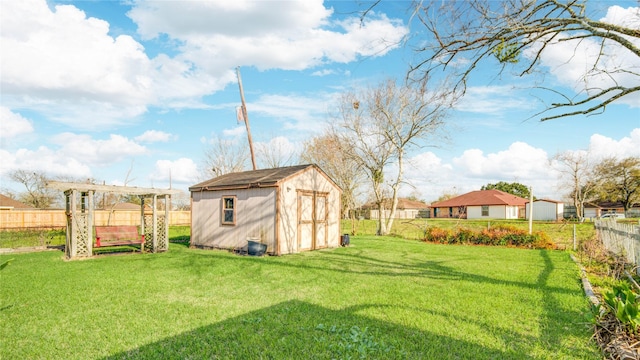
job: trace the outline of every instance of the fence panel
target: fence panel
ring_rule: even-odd
[[[627,262],[634,264],[638,270],[640,276],[640,226],[630,224],[618,223],[613,220],[596,220],[594,222],[598,235],[606,249],[617,255],[624,256]]]
[[[66,217],[65,210],[4,210],[0,212],[0,229],[16,229],[39,228],[60,228],[66,226]],[[140,211],[124,211],[94,210],[94,225],[102,226],[107,225],[140,225],[141,221]],[[190,211],[169,211],[169,225],[182,225],[189,226],[191,223],[191,215]],[[165,212],[159,211],[163,214]]]

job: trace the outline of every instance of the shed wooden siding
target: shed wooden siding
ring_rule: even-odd
[[[558,221],[563,219],[564,209],[564,204],[557,202],[541,200],[533,202],[533,220],[540,221]],[[526,205],[526,218],[529,219],[531,213],[529,202]]]
[[[299,211],[298,198],[302,193],[321,195],[326,194],[326,219],[326,233],[317,234],[315,248],[338,247],[340,243],[340,210],[341,192],[325,175],[313,168],[309,168],[302,172],[283,181],[280,187],[280,197],[278,231],[279,246],[280,254],[294,253],[303,250],[298,248],[299,236],[308,236],[304,233],[299,233],[300,228],[298,222]],[[318,217],[318,213],[313,215]]]
[[[191,238],[195,245],[214,248],[238,248],[246,245],[248,239],[256,239],[267,245],[267,252],[275,252],[275,245],[276,187],[263,188],[207,191],[192,192],[192,213],[193,221]],[[235,196],[237,200],[235,206],[236,225],[222,225],[222,218],[221,209],[222,197]]]

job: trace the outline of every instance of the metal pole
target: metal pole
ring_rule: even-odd
[[[532,227],[533,219],[533,195],[532,188],[530,185],[529,189],[530,191],[529,208],[530,212],[529,217],[529,235],[531,235],[533,226]]]
[[[246,127],[251,157],[253,167],[253,171],[257,169],[256,164],[253,146],[247,110],[246,108],[245,101],[240,73],[240,69],[238,66],[236,69],[239,87],[241,99],[242,107],[242,113],[243,117]]]

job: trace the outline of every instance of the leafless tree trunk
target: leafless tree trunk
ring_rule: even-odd
[[[564,187],[571,189],[569,194],[576,209],[576,213],[579,221],[584,220],[584,204],[594,196],[598,185],[589,156],[588,152],[573,152],[570,151],[558,154],[552,160],[552,165],[560,174],[560,180],[564,183]]]

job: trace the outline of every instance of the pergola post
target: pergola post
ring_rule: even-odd
[[[75,236],[76,229],[73,225],[73,220],[75,216],[76,210],[76,190],[69,190],[65,191],[66,211],[67,220],[66,231],[66,239],[65,250],[66,258],[71,258],[75,257],[76,253],[76,234]]]
[[[93,253],[94,233],[93,234],[94,214],[94,203],[93,199],[94,195],[94,191],[90,190],[82,194],[86,195],[88,211],[87,209],[87,227],[86,225],[87,233],[87,242],[88,254],[90,257]],[[83,203],[84,206],[84,200]]]
[[[158,241],[157,237],[158,231],[158,222],[156,208],[157,210],[157,195],[154,194],[152,198],[152,215],[153,237],[153,250],[155,253],[158,249]]]
[[[169,238],[169,234],[170,214],[170,208],[171,206],[170,197],[169,193],[164,195],[165,203],[165,220],[164,225],[165,223],[164,230],[165,248],[161,250],[168,250]]]

